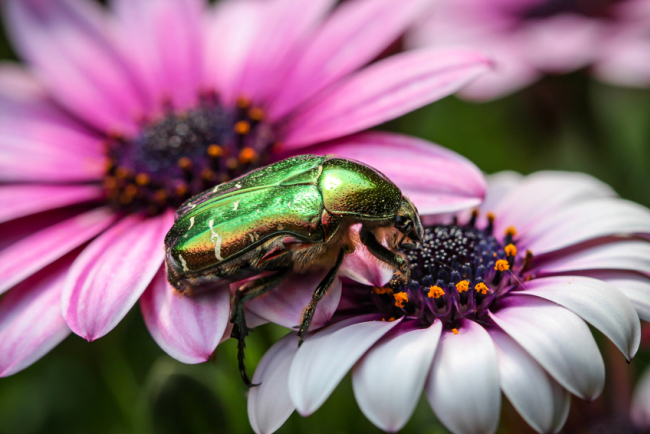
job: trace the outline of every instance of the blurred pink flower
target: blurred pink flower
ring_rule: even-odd
[[[0,300],[0,377],[12,374],[28,366],[60,342],[71,330],[92,342],[114,328],[138,300],[151,335],[167,353],[186,363],[207,361],[228,326],[229,294],[221,291],[200,299],[178,298],[164,277],[162,240],[173,219],[173,209],[191,195],[308,146],[334,139],[351,151],[363,149],[365,162],[380,161],[409,139],[397,135],[367,134],[344,138],[453,93],[490,66],[482,54],[467,49],[419,50],[386,57],[368,66],[421,12],[429,0],[355,0],[336,7],[336,0],[226,0],[213,7],[202,0],[114,0],[110,10],[88,0],[3,0],[7,29],[27,67],[6,63],[0,66],[0,291],[9,293]],[[480,200],[484,191],[480,179],[476,190],[471,184],[448,185],[432,208],[460,209]],[[468,162],[457,169],[473,179],[478,170]],[[423,182],[446,184],[430,174]],[[368,140],[382,142],[369,153]],[[309,152],[327,152],[316,145]],[[440,158],[454,160],[451,154]]]
[[[650,320],[650,210],[616,197],[609,187],[586,175],[560,172],[541,172],[525,177],[507,172],[490,177],[487,196],[476,215],[465,212],[444,218],[425,215],[426,237],[420,248],[408,254],[412,265],[410,283],[372,287],[346,282],[338,309],[328,326],[308,336],[299,350],[295,333],[290,333],[272,347],[260,362],[252,381],[262,385],[250,391],[248,406],[251,425],[257,433],[270,433],[278,429],[295,409],[305,417],[319,408],[351,368],[356,401],[367,418],[384,431],[398,431],[407,423],[424,389],[430,405],[442,423],[453,433],[494,433],[498,427],[502,391],[522,417],[538,432],[558,432],[567,418],[571,395],[593,401],[603,390],[605,374],[604,361],[586,322],[604,333],[630,361],[640,345],[640,318]]]
[[[495,59],[495,69],[461,91],[461,95],[469,99],[486,100],[502,96],[527,86],[547,74],[561,74],[592,65],[601,79],[621,84],[650,83],[650,40],[647,36],[650,29],[650,2],[646,0],[606,0],[602,1],[562,0],[439,0],[407,37],[407,47],[447,47],[461,44],[482,49]]]

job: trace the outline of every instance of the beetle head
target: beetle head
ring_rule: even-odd
[[[413,204],[408,198],[402,197],[401,203],[396,215],[396,220],[395,227],[413,242],[418,243],[422,241],[424,231],[417,208]],[[406,249],[411,249],[417,246],[414,244],[405,242],[403,239],[399,246]]]

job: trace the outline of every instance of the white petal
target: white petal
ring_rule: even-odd
[[[628,297],[635,307],[638,314],[641,320],[650,322],[650,278],[635,272],[623,271],[596,270],[582,272],[583,275],[602,280],[615,286]]]
[[[500,330],[491,330],[490,334],[496,347],[499,369],[501,389],[515,408],[528,424],[540,433],[557,433],[563,426],[569,413],[570,403],[570,394],[548,375],[544,369],[510,337]]]
[[[633,358],[639,347],[641,335],[640,321],[634,307],[628,298],[614,286],[602,281],[585,277],[564,276],[535,279],[525,284],[525,290],[516,293],[532,295],[550,300],[563,306],[577,314],[607,336],[619,349],[629,361]]]
[[[292,363],[289,378],[289,391],[292,401],[301,415],[306,416],[311,414],[322,405],[348,371],[367,350],[385,334],[401,321],[387,322],[376,320],[361,322],[364,318],[354,318],[351,320],[343,321],[307,337]]]
[[[384,431],[393,432],[399,431],[411,417],[421,394],[427,376],[430,370],[442,329],[442,323],[436,320],[433,325],[426,329],[415,329],[411,323],[401,323],[395,331],[378,342],[353,369],[353,384],[355,396],[360,408],[367,418]]]
[[[288,385],[289,369],[298,348],[298,339],[296,333],[290,333],[281,339],[268,350],[258,365],[252,380],[254,384],[260,385],[250,389],[248,397],[248,412],[251,425],[254,431],[259,434],[269,434],[280,428],[293,412],[295,408],[290,399]]]
[[[584,399],[592,400],[599,396],[604,386],[605,374],[604,361],[587,325],[578,316],[567,309],[549,301],[525,295],[518,295],[500,302],[501,308],[495,313],[490,312],[490,317],[507,333],[512,337],[557,381],[572,393]]]
[[[442,334],[429,379],[425,388],[428,399],[438,418],[452,432],[462,434],[494,433],[497,428],[500,414],[501,398],[499,387],[499,376],[496,351],[487,331],[475,322],[463,319],[457,335],[448,330]]]

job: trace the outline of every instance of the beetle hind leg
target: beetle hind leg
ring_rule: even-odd
[[[312,299],[305,309],[298,333],[299,341],[299,346],[302,345],[305,336],[308,330],[314,315],[318,303],[327,292],[334,281],[346,253],[346,249],[341,249],[336,262],[332,269],[327,274],[323,280],[318,285],[313,294]]]
[[[233,306],[230,321],[233,325],[231,337],[238,340],[238,366],[243,382],[249,387],[254,387],[258,384],[253,384],[246,373],[245,360],[245,338],[249,335],[249,330],[246,324],[244,312],[244,303],[249,300],[256,298],[266,293],[274,288],[285,279],[290,272],[291,268],[281,270],[270,276],[263,277],[254,281],[252,286],[248,287],[243,286],[236,291],[233,301]]]
[[[388,249],[378,241],[373,233],[367,227],[362,227],[360,234],[361,242],[365,245],[369,252],[382,261],[388,264],[398,271],[401,275],[401,280],[408,282],[410,271],[408,261],[396,253]]]

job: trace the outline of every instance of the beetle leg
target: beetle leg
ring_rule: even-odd
[[[304,337],[308,330],[317,306],[317,304],[330,288],[337,274],[346,253],[346,249],[341,249],[335,265],[330,270],[322,281],[318,285],[313,294],[312,299],[304,311],[300,327],[298,332],[299,342],[299,346],[302,345]]]
[[[375,236],[370,230],[363,226],[360,232],[361,242],[368,248],[369,252],[379,259],[387,263],[399,271],[408,279],[410,272],[408,262],[403,257],[388,249],[380,243],[377,240]]]
[[[243,382],[249,387],[253,387],[258,385],[252,383],[247,375],[244,361],[245,355],[245,339],[249,332],[245,319],[244,310],[244,303],[249,300],[256,298],[266,293],[274,288],[285,279],[291,271],[291,267],[279,271],[275,274],[257,279],[252,286],[239,288],[236,292],[233,301],[233,307],[230,320],[233,325],[231,336],[238,340],[238,361],[239,369]]]

